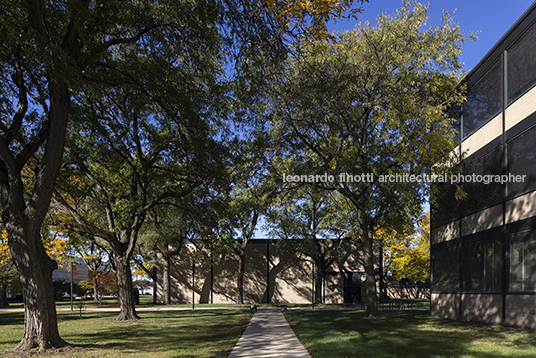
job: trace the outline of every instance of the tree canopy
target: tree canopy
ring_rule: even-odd
[[[0,106],[0,202],[2,217],[9,238],[8,243],[22,283],[26,310],[25,336],[17,348],[23,350],[38,347],[42,352],[50,347],[62,347],[65,343],[59,335],[52,291],[51,273],[58,266],[46,253],[40,235],[41,227],[49,206],[55,181],[60,169],[68,124],[75,119],[74,114],[88,103],[79,99],[82,92],[87,96],[122,92],[134,101],[143,98],[162,107],[162,101],[169,115],[181,114],[177,120],[206,108],[197,107],[200,89],[217,84],[217,68],[231,58],[239,74],[248,64],[261,65],[257,58],[272,59],[275,64],[286,56],[290,39],[309,31],[309,23],[315,27],[347,10],[352,2],[319,1],[316,7],[309,2],[296,1],[281,9],[279,3],[233,0],[221,2],[184,1],[165,1],[149,2],[134,0],[126,1],[29,1],[4,1],[0,18],[0,29],[3,35],[0,41]],[[196,78],[186,77],[175,90],[164,83],[175,76],[178,68],[199,70]],[[32,181],[23,184],[23,171],[29,169],[33,172]],[[85,116],[77,115],[76,120],[86,121]]]
[[[299,176],[297,181],[340,193],[354,205],[359,231],[358,235],[363,245],[367,294],[367,310],[369,315],[377,315],[376,290],[372,243],[375,228],[381,223],[397,227],[418,216],[428,188],[427,183],[388,179],[397,175],[430,173],[430,168],[444,157],[454,146],[454,132],[451,120],[444,113],[450,105],[461,102],[463,95],[456,88],[461,76],[461,65],[458,59],[465,36],[446,12],[443,17],[443,25],[426,27],[427,7],[418,3],[408,2],[393,15],[381,14],[374,26],[366,22],[352,31],[338,33],[333,39],[302,43],[302,57],[287,61],[284,79],[275,84],[272,102],[266,112],[272,122],[271,133],[294,165],[286,176]]]

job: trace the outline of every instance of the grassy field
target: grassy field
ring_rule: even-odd
[[[85,308],[103,308],[118,307],[117,299],[104,299],[101,306],[97,303],[91,300],[75,300],[73,304],[74,310],[81,305]],[[176,304],[170,305],[154,304],[152,296],[140,296],[140,304],[136,307],[145,308],[154,308],[152,307],[161,308],[165,307],[172,308],[191,308],[193,304]],[[244,304],[240,305],[234,304],[205,304],[207,303],[200,304],[196,303],[194,308],[220,308],[224,307],[233,308],[249,308],[250,304]],[[272,303],[268,304],[264,303],[257,303],[257,307],[311,307],[310,303],[299,304],[283,303]],[[330,307],[334,308],[341,307],[354,307],[350,304],[315,304],[315,307]],[[71,305],[70,301],[57,301],[55,306],[59,309],[68,309]],[[22,308],[24,307],[23,303],[19,302],[17,303],[10,303],[8,309],[13,308]]]
[[[141,320],[129,322],[117,322],[113,320],[118,314],[114,312],[98,312],[92,311],[82,312],[82,319],[77,312],[58,312],[58,318],[61,337],[73,345],[46,356],[57,357],[151,357],[227,357],[245,329],[251,315],[248,311],[220,310],[212,311],[173,311],[143,312],[139,313]],[[24,332],[24,314],[20,312],[0,312],[0,357],[19,357],[6,353],[5,350],[14,347],[22,339]]]
[[[428,311],[413,310],[413,311],[382,310],[379,317],[367,318],[363,311],[290,311],[285,313],[295,332],[314,358],[345,357],[390,358],[394,357],[407,358],[411,357],[434,358],[453,357],[457,358],[536,357],[536,331],[516,329],[489,325],[448,320],[428,315]]]

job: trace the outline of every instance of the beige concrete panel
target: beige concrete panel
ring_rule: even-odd
[[[339,258],[334,262],[331,265],[326,271],[338,271],[341,264],[344,268],[344,269],[350,272],[363,272],[364,269],[361,252],[361,243],[359,242],[352,246],[351,252],[346,253],[349,255],[345,255],[344,251]],[[375,259],[379,258],[379,254],[378,247],[375,246],[374,257]],[[378,262],[375,262],[375,267]]]
[[[266,241],[251,241],[246,250],[245,261],[244,290],[244,303],[262,303],[266,302],[281,303],[307,303],[311,302],[312,286],[312,273],[311,264],[298,256],[289,248],[271,243],[268,251]],[[231,254],[214,260],[213,274],[213,282],[211,282],[211,259],[202,253],[196,253],[195,285],[192,289],[192,267],[193,261],[192,257],[195,252],[195,245],[184,245],[179,255],[173,257],[170,263],[170,291],[172,304],[191,304],[193,298],[195,303],[210,303],[213,296],[213,303],[235,303],[237,291],[237,282],[238,260],[236,256]],[[342,302],[344,298],[343,277],[335,279],[326,274],[326,299],[330,302]],[[362,270],[360,250],[357,248],[342,256],[344,262],[339,263],[354,272]],[[158,295],[158,302],[163,303],[164,299],[163,284],[163,271],[159,268],[157,289]],[[328,271],[338,272],[340,265],[333,265]],[[269,250],[270,255],[269,266],[266,256]],[[341,275],[331,275],[337,278]],[[211,297],[211,285],[213,290]]]
[[[536,329],[536,295],[506,295],[506,315],[504,324],[506,325],[524,328]]]
[[[344,303],[344,280],[342,275],[337,273],[338,274],[327,274],[325,278],[325,285],[324,298],[326,304],[337,304]]]
[[[271,301],[273,303],[310,303],[312,298],[312,273],[311,264],[304,261],[300,267],[290,267],[278,275],[275,282],[274,291]]]
[[[459,230],[460,226],[459,219],[450,223],[441,226],[431,230],[431,244],[437,244],[442,242],[451,240],[459,237],[460,233]]]
[[[266,296],[267,278],[267,244],[263,241],[251,240],[246,249],[245,256],[244,292],[244,303],[260,303],[264,302],[262,298]]]
[[[445,168],[449,168],[452,166],[458,165],[460,162],[460,145],[456,145],[453,150],[451,150],[447,156],[439,162],[435,163],[437,164],[432,165],[432,172],[436,171],[440,171],[441,172],[435,174],[443,175]]]
[[[261,303],[263,295],[266,290],[266,244],[262,242],[250,242],[246,248],[245,257],[243,297],[244,303]],[[214,268],[214,280],[213,284],[214,296],[214,303],[236,303],[238,288],[237,277],[238,267],[238,257],[234,255],[230,254],[216,261]]]
[[[431,315],[437,316],[450,319],[458,319],[459,315],[460,299],[458,294],[440,293],[431,293]]]
[[[476,322],[482,322],[490,324],[501,324],[502,316],[502,295],[498,294],[493,295],[489,294],[462,294],[462,320]]]
[[[535,191],[508,201],[506,203],[506,223],[508,224],[517,221],[536,216],[536,191]]]
[[[500,204],[481,211],[466,217],[462,219],[462,235],[466,235],[471,234],[493,228],[502,225],[503,218],[502,213],[502,204]]]
[[[524,95],[511,104],[505,111],[505,124],[506,130],[510,129],[515,125],[520,122],[534,112],[536,108],[534,104],[536,101],[536,86]]]
[[[471,155],[494,139],[502,135],[502,112],[496,116],[482,127],[472,134],[465,140],[461,144],[461,150],[464,157],[470,156]]]
[[[192,298],[197,303],[210,303],[210,261],[202,256],[196,259],[195,272],[195,285],[192,291],[193,277],[193,260],[192,255],[195,251],[194,245],[184,245],[179,255],[172,258],[170,268],[170,280],[171,300],[172,304],[192,303]]]

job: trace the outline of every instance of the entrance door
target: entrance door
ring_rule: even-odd
[[[344,290],[344,303],[354,304],[357,303],[361,303],[361,273],[348,273],[344,275],[343,292]]]

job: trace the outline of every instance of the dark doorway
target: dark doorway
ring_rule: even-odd
[[[361,273],[350,273],[345,273],[344,278],[343,288],[344,294],[344,303],[351,303],[349,304],[361,303]]]

